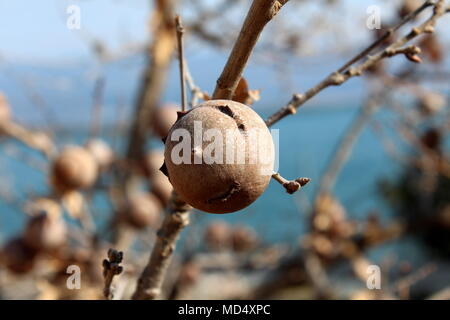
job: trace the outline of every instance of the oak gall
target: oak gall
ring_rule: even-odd
[[[211,213],[229,213],[243,209],[255,201],[265,190],[270,182],[274,159],[274,146],[270,132],[264,122],[257,113],[247,106],[231,100],[209,100],[190,110],[179,119],[171,129],[165,143],[165,165],[169,179],[178,195],[192,206],[200,210]],[[214,140],[214,146],[220,146],[210,153],[210,158],[221,154],[223,158],[208,162],[205,154]],[[190,145],[176,138],[174,133],[184,131],[191,137]],[[184,148],[178,155],[191,161],[173,161],[180,143],[188,146],[186,154]],[[195,136],[198,132],[199,123],[204,136],[201,142],[195,145]],[[209,140],[205,138],[210,129],[218,134]],[[253,138],[255,132],[258,137],[256,144]],[[258,151],[265,155],[260,157]]]

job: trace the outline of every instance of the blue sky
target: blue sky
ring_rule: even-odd
[[[147,37],[147,28],[150,0],[33,0],[0,0],[0,40],[2,44],[0,48],[0,55],[10,61],[25,61],[35,63],[44,60],[54,62],[86,57],[90,54],[85,39],[92,37],[100,38],[112,49],[117,48],[126,43],[142,43]],[[70,5],[78,5],[81,10],[81,30],[69,30],[66,26],[68,15],[66,11]],[[338,7],[351,9],[361,13],[360,17],[364,20],[365,8],[369,5],[375,3],[383,3],[378,0],[344,0]],[[207,0],[213,2],[216,0]]]
[[[51,108],[73,109],[72,118],[82,122],[90,113],[92,83],[94,74],[98,71],[86,40],[92,37],[102,39],[112,51],[130,43],[143,43],[148,39],[147,28],[151,0],[0,0],[0,59],[0,68],[0,90],[4,91],[15,106],[17,116],[25,118],[29,116],[34,119],[39,118],[29,113],[32,109],[24,92],[23,81],[27,81],[33,90],[44,96]],[[245,72],[245,77],[249,80],[253,88],[262,90],[262,104],[268,108],[288,100],[293,92],[303,91],[320,80],[339,65],[368,41],[365,23],[367,6],[373,4],[392,4],[391,0],[343,0],[336,6],[323,14],[337,14],[340,18],[339,25],[350,29],[353,43],[344,54],[328,56],[326,60],[318,58],[316,53],[309,58],[303,57],[289,61],[287,79],[280,79],[280,74],[271,69],[270,63],[259,63],[253,58]],[[122,97],[127,105],[132,105],[135,91],[135,86],[143,66],[139,59],[110,63],[104,71],[107,76],[106,103],[116,106],[118,97]],[[205,90],[211,91],[229,52],[228,48],[219,52],[203,48],[199,50],[190,41],[186,46],[186,56],[192,73],[198,85]],[[363,91],[360,80],[354,80],[345,86],[338,89],[330,89],[312,102],[323,105],[336,105],[338,101],[346,101],[350,95],[355,102],[355,96]],[[69,30],[66,26],[67,17],[67,7],[75,4],[81,8],[81,31]],[[174,64],[169,75],[168,100],[178,100],[178,66]],[[300,14],[286,6],[279,15],[278,19],[285,17],[299,19],[301,14],[308,15],[312,10],[303,10]],[[448,20],[440,22],[440,28],[445,30],[449,22]],[[388,19],[384,14],[392,14],[392,10],[382,10],[383,18]],[[326,41],[331,38],[328,33],[319,39]],[[179,12],[185,17],[188,12]],[[244,15],[246,10],[242,10],[239,14]],[[236,17],[237,21],[241,21],[241,17]],[[265,34],[270,36],[270,29]],[[212,2],[220,0],[204,0]],[[114,109],[109,114],[113,115]]]
[[[101,37],[113,48],[127,42],[142,42],[147,35],[146,30],[150,1],[146,0],[83,0],[0,0],[0,40],[2,44],[0,48],[0,55],[9,60],[23,60],[31,62],[55,60],[61,61],[89,55],[89,50],[84,40],[87,36]],[[81,30],[70,30],[66,27],[67,7],[74,4],[79,6],[81,10]]]

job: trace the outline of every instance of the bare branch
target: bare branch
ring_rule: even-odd
[[[0,132],[8,136],[21,142],[27,146],[40,152],[49,159],[55,154],[56,147],[52,141],[49,136],[42,132],[36,131],[32,131],[14,122],[10,121],[5,121],[0,123]]]
[[[186,81],[189,87],[191,96],[190,98],[190,102],[189,103],[191,108],[192,108],[197,105],[199,99],[203,99],[204,100],[209,99],[207,92],[203,91],[202,91],[200,87],[196,85],[191,75],[187,64],[185,64],[185,73]]]
[[[271,177],[285,188],[287,193],[292,194],[296,192],[301,188],[310,182],[310,178],[300,178],[290,181],[281,176],[279,173],[273,173]]]
[[[143,154],[143,150],[148,131],[148,124],[153,110],[158,103],[163,90],[168,69],[176,43],[173,18],[173,1],[155,1],[156,9],[152,20],[155,24],[154,31],[154,39],[149,51],[149,61],[143,77],[142,84],[137,100],[135,113],[128,140],[127,158],[130,160],[140,159]]]
[[[218,80],[213,95],[213,99],[231,99],[238,84],[243,71],[259,37],[266,24],[273,18],[287,1],[267,0],[254,0],[250,8],[241,30],[222,73]]]
[[[376,48],[382,44],[388,39],[397,31],[407,23],[412,20],[416,17],[424,10],[432,5],[433,5],[432,1],[426,1],[423,5],[408,15],[404,17],[404,18],[399,24],[394,27],[387,30],[382,36],[361,52],[349,61],[339,68],[338,72],[343,72],[347,70],[351,66],[362,59],[368,55]]]
[[[185,83],[185,73],[186,75],[185,68],[184,54],[183,52],[184,48],[183,47],[183,40],[184,28],[182,25],[181,17],[178,14],[175,19],[176,29],[177,42],[178,46],[178,51],[180,78],[181,95],[182,105],[182,112],[185,112],[187,103]]]
[[[93,99],[91,119],[90,138],[95,138],[99,135],[101,126],[101,115],[102,111],[103,97],[105,86],[105,78],[103,75],[99,75],[95,82],[93,94]]]
[[[346,161],[350,155],[355,142],[365,125],[379,105],[375,99],[370,99],[361,109],[357,118],[353,121],[345,134],[337,145],[330,162],[327,167],[327,169],[320,182],[318,194],[327,193],[331,190],[338,175]]]
[[[162,225],[158,232],[156,242],[153,250],[147,265],[139,278],[137,287],[132,299],[137,300],[155,299],[160,295],[163,282],[180,233],[189,223],[189,211],[192,209],[174,193],[173,194],[169,210],[166,215]]]
[[[430,33],[434,32],[434,27],[437,21],[445,12],[443,5],[443,0],[439,0],[434,6],[434,11],[431,17],[418,27],[414,28],[406,35],[396,41],[391,45],[372,56],[368,55],[374,48],[378,46],[393,32],[392,30],[396,30],[415,17],[424,10],[434,4],[430,1],[428,1],[414,12],[407,16],[395,27],[382,37],[349,61],[336,71],[331,74],[315,86],[307,91],[303,94],[294,94],[293,98],[282,108],[269,117],[266,121],[266,125],[269,127],[285,117],[296,113],[296,110],[327,87],[341,85],[352,77],[359,76],[383,59],[398,54],[404,54],[412,48],[399,49],[408,42],[425,33]],[[366,61],[354,68],[349,68],[358,61],[367,56]]]

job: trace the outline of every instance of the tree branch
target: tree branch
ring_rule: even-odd
[[[343,166],[346,162],[352,151],[352,149],[357,139],[368,121],[379,105],[379,103],[375,97],[369,99],[359,112],[358,116],[353,121],[339,143],[337,143],[335,151],[327,167],[325,174],[323,175],[319,184],[319,188],[318,195],[330,192]]]
[[[315,86],[307,91],[303,94],[294,94],[291,100],[282,108],[269,117],[266,121],[268,128],[288,115],[295,114],[298,108],[326,88],[333,86],[337,86],[342,84],[351,78],[356,76],[360,76],[366,71],[383,59],[398,54],[405,54],[405,51],[410,49],[400,47],[422,34],[434,32],[434,27],[438,19],[447,12],[443,7],[444,0],[440,0],[435,4],[429,0],[416,10],[402,20],[397,26],[390,30],[383,36],[346,63],[336,71],[331,74]],[[372,56],[367,56],[373,49],[381,44],[397,30],[418,15],[424,10],[430,6],[434,6],[434,11],[431,17],[418,27],[412,29],[409,33],[392,44],[383,50]],[[350,67],[363,58],[367,57],[366,61],[356,67],[352,68]]]
[[[191,208],[173,192],[170,208],[166,215],[162,225],[158,232],[156,242],[153,250],[147,265],[139,278],[136,290],[132,297],[135,300],[155,299],[160,295],[162,285],[172,256],[175,249],[176,243],[181,232],[189,223],[189,212]]]
[[[181,94],[182,108],[182,112],[185,112],[187,103],[186,93],[185,78],[186,78],[184,54],[183,40],[184,28],[182,24],[181,18],[178,14],[175,18],[176,30],[178,49],[179,66],[180,72],[180,80]]]
[[[38,151],[43,154],[46,158],[50,159],[54,155],[56,151],[56,147],[53,142],[49,136],[42,132],[36,131],[32,131],[12,121],[5,121],[0,123],[0,132],[5,135],[18,141],[24,144],[30,148]]]
[[[272,178],[285,188],[286,192],[290,194],[293,194],[310,182],[310,178],[300,178],[290,181],[281,176],[279,173],[272,173]]]
[[[161,287],[174,250],[179,235],[183,229],[189,222],[189,212],[191,207],[179,198],[174,191],[169,210],[159,231],[155,246],[148,263],[141,275],[135,292],[132,298],[137,300],[150,299],[155,299],[161,294]],[[241,77],[242,72],[264,26],[272,19],[287,0],[276,1],[254,0],[245,20],[239,36],[236,42],[221,76],[217,82],[214,98],[230,99]]]
[[[254,0],[250,8],[239,35],[236,41],[222,73],[217,82],[213,95],[213,99],[231,99],[241,77],[243,71],[261,33],[265,26],[278,12],[281,8],[288,0]]]
[[[136,160],[141,158],[143,154],[143,150],[147,136],[148,130],[148,124],[153,110],[158,103],[163,90],[168,69],[176,43],[175,27],[173,17],[173,0],[166,1],[155,1],[155,12],[152,21],[155,25],[153,42],[149,51],[149,62],[146,70],[145,70],[143,79],[136,105],[135,116],[130,131],[128,142],[127,158],[130,160]]]

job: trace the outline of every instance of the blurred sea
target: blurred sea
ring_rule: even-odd
[[[361,82],[351,82],[338,90],[332,87],[316,100],[309,103],[294,116],[289,117],[273,127],[279,130],[279,173],[288,178],[309,177],[313,180],[296,195],[288,195],[282,187],[272,181],[267,191],[251,206],[239,212],[226,215],[213,215],[197,212],[192,217],[192,230],[200,230],[204,224],[215,219],[222,219],[232,224],[251,225],[267,243],[285,242],[295,245],[308,227],[309,208],[323,171],[337,143],[356,114],[364,92]],[[102,113],[103,126],[102,137],[114,145],[117,151],[122,148],[124,135],[116,130],[113,123],[119,119],[128,119],[131,111],[138,82],[145,61],[141,56],[103,66],[88,64],[72,66],[50,66],[10,65],[4,66],[0,78],[0,87],[7,95],[13,107],[14,116],[23,123],[27,123],[37,127],[53,126],[55,136],[60,142],[81,143],[86,141],[92,103],[92,90],[95,77],[102,73],[106,80]],[[379,139],[367,125],[356,144],[350,158],[341,173],[333,190],[346,209],[349,218],[360,219],[372,211],[379,213],[381,220],[388,220],[393,214],[380,197],[377,185],[381,178],[395,178],[402,168],[386,154]],[[255,109],[264,118],[287,101],[294,90],[303,90],[318,81],[340,62],[333,61],[320,62],[313,59],[307,63],[302,64],[302,76],[292,72],[297,66],[292,64],[291,76],[281,74],[272,68],[251,64],[245,75],[252,88],[262,89],[262,100],[255,105]],[[4,147],[13,145],[19,155],[41,161],[40,155],[7,141],[1,141],[0,158],[1,192],[12,196],[18,204],[27,198],[46,194],[45,174],[4,153]],[[214,79],[223,65],[223,55],[217,55],[212,58],[212,52],[190,56],[189,61],[194,78],[204,90],[211,91]],[[14,206],[0,199],[0,242],[21,230],[25,216]],[[397,254],[406,254],[409,260],[420,259],[420,254],[415,244],[408,240],[388,245]],[[95,198],[93,211],[98,224],[103,226],[112,210],[101,194]],[[174,66],[170,72],[167,91],[162,101],[178,101],[179,93],[177,70]],[[389,114],[378,112],[377,118],[390,118]],[[157,142],[156,146],[162,147],[162,143]],[[396,250],[398,244],[402,249]],[[378,255],[376,249],[373,254]]]
[[[192,216],[193,226],[200,231],[203,225],[213,220],[222,219],[234,225],[248,225],[254,228],[264,241],[269,243],[282,242],[295,243],[308,227],[309,206],[323,171],[329,158],[347,126],[357,113],[355,108],[334,108],[328,109],[301,111],[299,115],[287,119],[279,124],[279,151],[280,171],[285,177],[294,178],[306,176],[312,179],[309,185],[294,195],[288,195],[280,185],[272,181],[267,191],[251,206],[241,211],[225,215],[214,215],[198,212]],[[349,218],[362,219],[370,212],[376,211],[384,221],[393,214],[380,197],[378,187],[379,180],[387,177],[394,178],[399,172],[400,166],[386,155],[377,136],[367,127],[361,135],[353,150],[351,157],[343,169],[334,188],[335,193],[346,209]],[[2,184],[14,187],[2,191],[9,193],[19,202],[33,196],[46,195],[45,174],[0,151],[0,173],[2,177]],[[25,215],[14,207],[2,201],[0,205],[0,229],[2,238],[6,238],[21,230]],[[101,226],[107,221],[111,210],[101,193],[94,201],[93,213]],[[68,131],[57,134],[61,140],[82,143],[86,138],[86,131]],[[38,161],[41,157],[20,146],[20,152]],[[121,142],[105,136],[109,142],[117,141],[116,146],[120,149]],[[162,143],[154,142],[155,147],[162,147]]]

